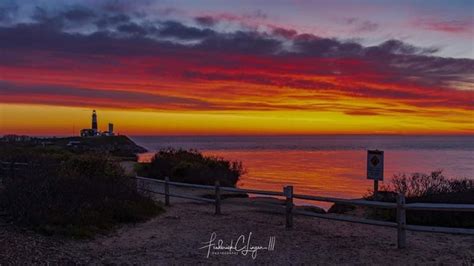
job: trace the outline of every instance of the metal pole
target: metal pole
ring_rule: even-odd
[[[215,213],[216,215],[220,215],[221,213],[221,199],[220,184],[219,180],[216,180],[215,183]]]
[[[378,198],[378,180],[374,180],[374,200],[377,200]]]
[[[406,220],[405,201],[405,197],[403,193],[399,193],[397,196],[397,239],[398,249],[402,249],[406,247]]]
[[[169,177],[165,177],[165,184],[164,188],[165,192],[165,206],[169,206],[170,204],[169,187]]]
[[[292,212],[293,208],[293,186],[287,186],[285,187],[284,187],[283,191],[286,197],[286,228],[289,229],[293,227],[293,216]]]

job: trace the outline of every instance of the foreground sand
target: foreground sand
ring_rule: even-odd
[[[268,206],[260,206],[261,200],[241,199],[226,199],[222,208],[223,214],[216,216],[212,205],[173,199],[172,206],[167,208],[165,213],[145,223],[125,226],[113,233],[90,240],[77,241],[54,237],[45,237],[4,224],[0,226],[0,264],[11,263],[61,263],[166,264],[247,264],[251,263],[264,264],[378,264],[459,264],[472,265],[474,261],[474,237],[412,232],[407,233],[408,247],[402,251],[396,248],[396,229],[331,221],[307,217],[295,217],[293,230],[285,230],[284,215],[268,211]],[[200,249],[209,238],[213,232],[227,244],[232,240],[236,242],[240,235],[247,237],[252,232],[251,245],[268,246],[270,237],[275,236],[274,251],[259,250],[254,260],[249,252],[246,256],[240,253],[233,255],[211,255],[207,259],[207,249]]]

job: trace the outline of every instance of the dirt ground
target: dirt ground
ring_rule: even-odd
[[[474,236],[467,236],[411,232],[407,232],[407,249],[399,250],[396,246],[396,229],[334,221],[309,217],[295,216],[293,229],[285,229],[285,218],[283,214],[268,211],[268,206],[261,205],[262,199],[228,199],[223,201],[222,215],[214,215],[214,206],[206,203],[198,203],[172,198],[172,205],[166,208],[166,213],[144,223],[124,226],[109,234],[99,236],[91,240],[75,240],[42,236],[30,231],[25,231],[8,224],[0,224],[0,264],[38,263],[125,264],[148,264],[159,265],[182,264],[379,264],[390,265],[413,264],[441,264],[472,265],[474,261]],[[215,240],[209,243],[214,232]],[[224,247],[233,247],[230,251]],[[219,239],[223,240],[219,246]]]

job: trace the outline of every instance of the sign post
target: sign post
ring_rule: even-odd
[[[374,180],[374,199],[377,199],[378,193],[378,181],[383,181],[384,165],[384,153],[383,151],[375,150],[368,150],[367,157],[367,179]]]

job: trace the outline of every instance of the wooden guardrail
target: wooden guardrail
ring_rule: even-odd
[[[139,188],[139,189],[150,192],[165,195],[165,204],[169,206],[171,197],[183,198],[211,203],[215,205],[215,214],[221,214],[221,191],[285,197],[285,208],[286,228],[293,228],[293,214],[301,215],[339,221],[397,228],[397,244],[398,248],[405,248],[406,244],[406,230],[415,231],[442,233],[463,234],[474,235],[474,229],[412,225],[406,225],[406,210],[454,211],[467,212],[474,212],[474,204],[455,204],[433,203],[406,203],[404,194],[398,194],[396,203],[355,199],[347,199],[306,195],[293,193],[293,186],[284,186],[282,192],[228,187],[221,187],[218,180],[214,186],[208,185],[201,185],[169,181],[169,177],[162,180],[136,176],[137,180],[159,183],[164,184],[164,192],[150,190]],[[321,214],[300,210],[294,210],[293,198],[307,200],[328,202],[359,206],[390,209],[396,209],[396,222],[384,221],[356,217],[352,216],[342,215]],[[215,199],[211,199],[186,195],[181,195],[170,193],[168,188],[171,186],[185,187],[201,189],[214,190]]]
[[[19,168],[28,166],[29,165],[28,163],[12,162],[8,162],[0,161],[0,168],[6,170],[10,169],[14,169],[18,170]]]
[[[10,162],[0,161],[0,182],[3,182],[3,178],[7,176],[14,178],[17,173],[26,169],[29,165],[28,163],[14,162]]]

